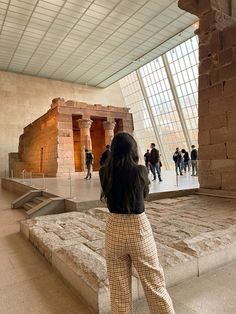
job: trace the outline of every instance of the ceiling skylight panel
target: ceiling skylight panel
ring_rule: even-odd
[[[30,16],[32,12],[32,10],[22,8],[11,5],[10,5],[8,9],[8,12],[10,12],[14,13],[18,15],[21,15]]]
[[[21,8],[26,9],[30,11],[32,11],[34,7],[37,0],[33,1],[17,0],[11,0],[11,5]],[[8,0],[7,2],[9,2]]]
[[[8,11],[7,14],[6,18],[10,19],[14,19],[14,20],[19,22],[26,23],[28,21],[29,17],[28,15],[25,15],[10,11]]]
[[[41,13],[35,12],[34,12],[32,16],[37,19],[48,22],[52,22],[54,18],[53,16],[46,15]]]
[[[149,16],[145,15],[140,12],[137,12],[137,13],[133,15],[133,18],[141,22],[142,23],[147,23],[149,22],[151,18]]]
[[[66,23],[71,25],[71,26],[77,22],[78,20],[78,18],[67,15],[61,13],[60,12],[57,16],[56,22],[59,24],[64,24]]]
[[[109,0],[95,0],[94,3],[94,5],[98,5],[102,7],[109,8],[107,9],[111,9],[117,4],[117,0],[114,1],[114,0],[113,1]]]
[[[35,18],[32,18],[28,24],[28,26],[27,27],[35,29],[42,31],[43,31],[47,30],[48,26],[49,28],[50,22],[43,21]]]
[[[94,20],[93,23],[89,23],[91,22],[87,20],[86,19],[83,15],[83,18],[81,18],[76,26],[77,29],[79,29],[81,25],[82,26],[86,28],[91,31],[92,30],[95,28]]]
[[[106,14],[103,14],[99,12],[94,11],[89,8],[85,14],[85,17],[90,16],[88,17],[96,19],[100,21],[104,19],[106,16]]]
[[[37,6],[42,8],[56,12],[59,12],[61,7],[61,5],[59,6],[55,5],[57,1],[58,0],[53,0],[52,2],[54,3],[50,3],[50,1],[48,0],[46,1],[40,0]],[[64,1],[63,2],[64,4]]]
[[[5,13],[8,7],[8,3],[4,3],[0,2],[0,12],[1,12]]]
[[[89,5],[78,5],[78,1],[77,4],[73,4],[67,1],[65,4],[63,9],[61,10],[68,10],[78,13],[83,14],[87,9]]]
[[[138,10],[140,9],[140,6],[135,4],[131,5],[133,6],[129,5],[125,6],[121,5],[119,5],[112,11],[115,13],[120,13],[118,14],[122,13],[122,15],[125,11],[125,15],[128,15],[129,16],[133,14]]]

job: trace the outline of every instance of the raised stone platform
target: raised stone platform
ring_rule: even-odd
[[[236,200],[205,196],[194,195],[170,199],[164,199],[146,203],[146,213],[151,223],[160,259],[164,269],[168,287],[191,277],[198,276],[207,271],[236,259]],[[95,208],[80,212],[73,212],[56,215],[39,217],[21,222],[21,230],[24,234],[39,250],[68,283],[86,299],[90,306],[98,313],[109,313],[109,289],[106,271],[104,244],[105,223],[107,210],[103,208]],[[143,291],[137,275],[134,269],[133,276],[133,299],[143,298]]]

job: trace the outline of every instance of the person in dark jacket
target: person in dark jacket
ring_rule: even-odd
[[[194,176],[196,175],[197,177],[198,173],[198,152],[196,148],[195,149],[195,145],[192,145],[191,148],[192,148],[191,153],[191,160],[192,170],[192,174],[190,175]]]
[[[171,299],[167,291],[163,271],[158,259],[157,249],[150,224],[145,214],[144,199],[148,194],[149,190],[149,181],[146,167],[138,164],[137,144],[133,137],[127,133],[123,132],[115,135],[111,144],[111,151],[110,156],[106,164],[100,168],[99,172],[102,190],[101,199],[106,201],[109,212],[107,216],[105,236],[105,252],[110,290],[111,304],[111,314],[120,313],[132,314],[132,289],[131,285],[132,275],[132,265],[134,266],[139,275],[140,280],[143,286],[151,314],[161,313],[164,314],[173,314],[175,313]]]
[[[183,155],[183,169],[185,173],[187,169],[187,167],[189,172],[190,170],[190,160],[189,153],[184,149],[181,150],[181,151]]]
[[[87,179],[90,180],[92,176],[92,169],[93,159],[94,159],[93,155],[91,151],[87,149],[85,149],[85,161],[87,170],[87,174],[85,178],[83,179]]]
[[[102,154],[100,160],[100,165],[103,166],[107,160],[110,154],[110,145],[106,145],[106,149]]]
[[[182,156],[180,151],[178,147],[177,146],[175,153],[173,155],[173,159],[175,163],[175,167],[176,175],[183,175],[182,170],[182,166],[181,168],[182,162]],[[179,174],[178,172],[179,169]]]
[[[149,173],[150,167],[150,152],[148,148],[146,152],[144,155],[144,157],[145,165]]]
[[[150,168],[153,175],[153,180],[156,180],[156,173],[157,173],[159,181],[161,182],[162,181],[160,169],[160,156],[159,152],[155,147],[155,143],[151,143],[150,161]]]

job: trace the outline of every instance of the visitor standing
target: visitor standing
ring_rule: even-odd
[[[177,146],[175,153],[173,155],[173,159],[175,163],[175,167],[176,175],[183,175],[182,170],[181,163],[182,165],[182,156],[180,151],[178,147]],[[179,169],[179,174],[178,172]]]
[[[195,149],[195,145],[192,145],[191,148],[192,148],[191,153],[191,160],[192,170],[192,174],[190,175],[194,176],[196,175],[197,177],[198,173],[198,152],[196,148]]]
[[[161,177],[160,168],[160,156],[159,152],[155,147],[155,143],[151,143],[150,161],[150,168],[153,175],[153,180],[156,180],[156,173],[157,173],[159,181],[161,182],[162,181]]]
[[[90,180],[92,176],[92,166],[94,158],[92,152],[90,151],[91,150],[85,149],[85,161],[87,170],[87,174],[85,178],[83,179],[86,179]]]
[[[184,172],[186,172],[187,168],[189,172],[190,170],[190,160],[189,153],[184,149],[181,150],[181,151],[183,155],[183,165],[184,163],[183,168]]]
[[[110,158],[103,168],[102,166],[99,172],[102,189],[101,199],[106,200],[109,212],[106,225],[105,244],[105,250],[108,276],[109,280],[111,301],[111,314],[132,314],[132,297],[131,293],[132,269],[132,264],[137,271],[145,292],[151,314],[175,314],[171,299],[167,291],[163,271],[158,259],[157,249],[150,224],[146,216],[144,206],[144,198],[148,195],[149,189],[149,181],[146,167],[138,164],[137,144],[130,134],[124,132],[116,134],[112,141]]]

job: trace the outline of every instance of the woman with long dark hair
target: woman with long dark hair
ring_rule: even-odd
[[[111,146],[111,151],[109,157],[105,166],[100,169],[100,178],[102,189],[101,199],[106,200],[109,211],[106,229],[106,235],[105,239],[107,270],[109,279],[111,300],[111,314],[128,314],[132,313],[132,297],[131,292],[132,264],[136,269],[141,280],[151,313],[169,314],[173,314],[174,311],[171,299],[166,289],[165,281],[162,268],[159,262],[155,243],[150,224],[144,212],[144,199],[147,195],[149,191],[149,181],[146,168],[138,163],[137,144],[130,134],[122,132],[117,134],[113,139]]]

